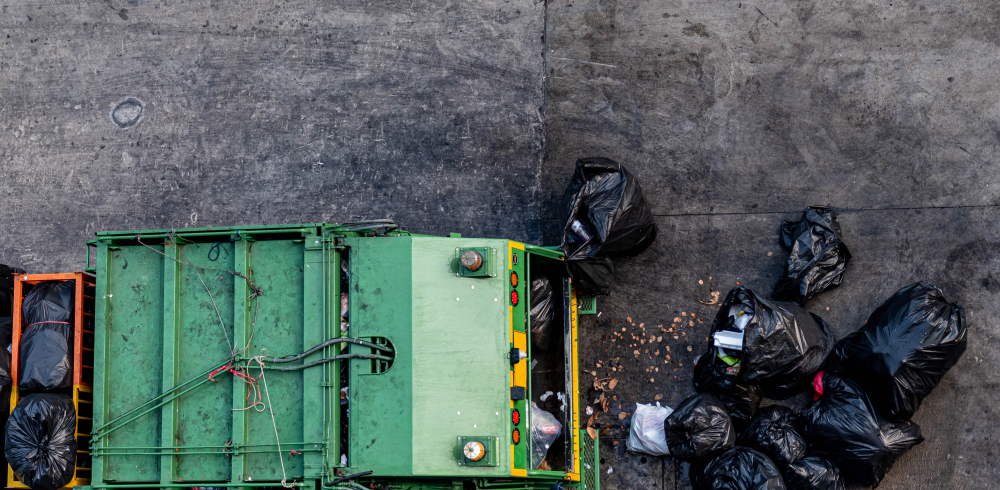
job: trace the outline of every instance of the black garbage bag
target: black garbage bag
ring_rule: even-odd
[[[734,446],[736,439],[735,431],[729,416],[720,400],[710,394],[696,394],[684,400],[664,422],[666,442],[672,455],[681,459],[694,461],[709,458]]]
[[[11,364],[12,356],[10,351],[12,338],[12,317],[0,317],[0,389],[8,387],[12,384]],[[9,409],[8,411],[4,413],[9,413]]]
[[[614,281],[615,268],[611,258],[603,256],[576,260],[566,260],[565,264],[567,272],[572,279],[572,283],[577,292],[581,294],[595,296],[602,296],[610,294]]]
[[[72,387],[73,327],[70,323],[73,315],[75,286],[73,282],[42,282],[35,286],[22,302],[22,334],[19,353],[19,389],[27,391],[41,391],[68,388]]]
[[[567,258],[567,269],[577,288],[585,294],[599,295],[608,294],[613,280],[613,267],[609,258],[631,256],[644,251],[656,238],[656,228],[651,206],[645,198],[638,180],[620,164],[607,158],[585,158],[577,161],[575,172],[564,194],[560,218],[563,226],[561,247]]]
[[[802,433],[808,443],[810,455],[825,457],[834,463],[847,481],[876,487],[895,462],[908,450],[923,441],[919,426],[911,422],[895,422],[884,419],[872,405],[862,388],[851,380],[834,373],[825,372],[823,378],[823,394],[801,413]]]
[[[695,490],[783,490],[787,488],[780,472],[776,465],[765,455],[750,448],[737,446],[708,461],[692,464],[689,470],[690,479]]]
[[[786,486],[790,490],[844,490],[845,486],[838,469],[834,463],[824,458],[813,456],[807,456],[788,465],[784,473]]]
[[[542,351],[547,350],[552,339],[555,320],[556,308],[554,290],[547,276],[532,279],[531,283],[530,306],[530,327],[532,347]]]
[[[762,408],[754,420],[738,437],[737,444],[755,449],[766,455],[780,467],[784,467],[806,455],[807,447],[806,442],[795,425],[797,421],[797,416],[790,408],[778,405],[773,405]]]
[[[645,197],[637,179],[622,165],[609,158],[582,158],[577,161],[575,172],[564,195],[561,218],[563,225],[562,248],[568,259],[577,259],[599,256],[629,256],[637,254],[646,248],[655,240],[656,230],[652,209]],[[581,232],[574,229],[574,221],[578,221],[585,229]]]
[[[776,285],[772,294],[773,298],[780,301],[790,301],[802,304],[815,295],[829,288],[837,286],[842,282],[845,269],[851,258],[851,253],[843,242],[839,223],[832,209],[824,206],[810,206],[804,212],[801,220],[785,222],[781,231],[782,244],[790,253],[783,276]]]
[[[737,287],[732,290],[722,304],[712,326],[711,334],[705,354],[699,359],[695,379],[696,390],[706,392],[722,391],[725,396],[732,396],[733,386],[757,386],[763,396],[778,399],[787,398],[807,389],[810,381],[823,365],[835,341],[830,329],[821,318],[792,303],[779,302],[763,299],[745,287]],[[742,350],[718,348],[715,344],[716,332],[743,333]]]
[[[34,490],[54,490],[62,487],[72,480],[75,469],[77,442],[75,438],[76,422],[76,412],[70,395],[51,393],[34,393],[20,400],[9,417],[6,428],[5,453],[11,468],[18,479]]]
[[[874,311],[862,327],[839,342],[834,352],[846,374],[865,389],[874,405],[886,416],[897,421],[908,421],[918,409],[922,401],[937,385],[948,370],[955,365],[966,349],[966,328],[963,308],[946,300],[941,290],[923,281],[901,289]]]
[[[739,368],[735,368],[717,360],[709,359],[707,354],[702,356],[696,364],[694,372],[693,383],[695,390],[700,393],[710,393],[716,396],[724,405],[737,431],[743,430],[755,417],[762,399],[760,388],[742,382],[737,375]]]

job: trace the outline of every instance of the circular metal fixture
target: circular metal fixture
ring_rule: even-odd
[[[462,266],[471,271],[477,271],[483,266],[483,256],[477,252],[469,250],[463,253],[460,259]]]
[[[471,461],[479,461],[483,459],[486,452],[483,444],[477,441],[471,441],[466,443],[463,449],[464,456]]]

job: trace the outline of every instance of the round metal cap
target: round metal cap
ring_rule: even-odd
[[[485,455],[485,447],[480,442],[476,441],[473,441],[466,443],[463,449],[464,456],[471,461],[480,461]]]
[[[483,263],[483,259],[481,255],[477,252],[469,250],[463,253],[460,259],[462,265],[467,269],[471,271],[477,271],[482,267]]]

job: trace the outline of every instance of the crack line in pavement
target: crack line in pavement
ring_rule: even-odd
[[[898,211],[919,210],[936,210],[959,209],[977,209],[1000,208],[1000,204],[993,205],[968,205],[946,206],[904,207],[876,208],[849,208],[833,207],[837,213],[854,212]],[[765,215],[784,214],[801,213],[801,209],[786,211],[772,211],[738,212],[682,213],[670,214],[658,214],[654,213],[653,216],[658,218],[667,217],[725,216],[738,215]],[[542,220],[558,220],[561,218],[555,217],[541,217]]]

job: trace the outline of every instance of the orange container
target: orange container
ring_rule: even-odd
[[[64,488],[89,485],[91,474],[90,452],[89,448],[92,428],[93,406],[94,323],[95,301],[94,297],[87,294],[86,286],[91,286],[91,295],[95,284],[95,275],[83,272],[51,274],[19,274],[14,277],[14,295],[12,330],[11,365],[12,385],[10,407],[12,412],[20,397],[18,385],[19,381],[19,355],[22,330],[22,303],[31,286],[46,281],[75,282],[75,295],[73,321],[74,330],[73,361],[73,381],[72,396],[77,415],[76,436],[78,444],[77,451],[77,459],[74,477]],[[8,465],[7,472],[7,488],[30,488],[16,479]]]

